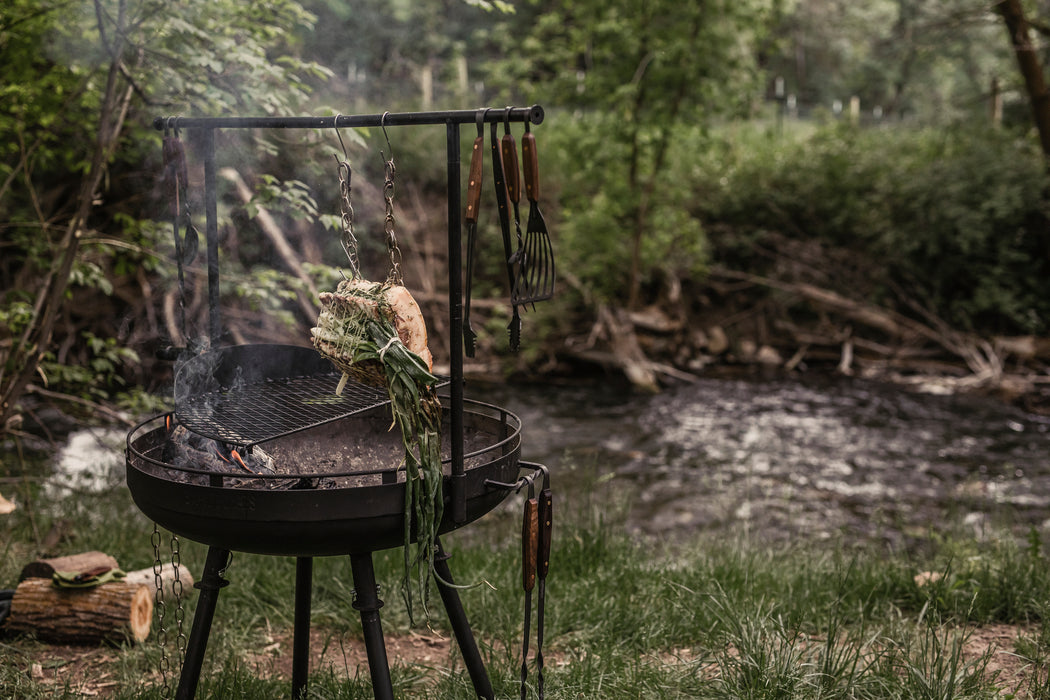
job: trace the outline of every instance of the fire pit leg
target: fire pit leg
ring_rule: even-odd
[[[311,557],[299,557],[296,561],[296,577],[292,676],[292,700],[299,700],[306,697],[307,680],[309,671],[310,626],[313,561]]]
[[[209,548],[205,565],[200,581],[194,584],[200,591],[196,610],[186,650],[178,687],[175,696],[176,700],[192,700],[196,693],[217,601],[219,591],[230,582],[222,578],[230,556],[230,551],[214,547]]]
[[[492,700],[495,696],[486,669],[482,660],[471,628],[468,621],[458,593],[456,589],[442,584],[442,580],[455,584],[447,562],[449,558],[438,539],[437,544],[437,553],[434,560],[435,569],[439,577],[437,585],[443,603],[449,618],[451,627],[462,655],[476,693],[480,697]]]
[[[372,554],[351,554],[352,575],[355,589],[354,609],[360,610],[364,637],[375,700],[393,700],[394,696],[379,611],[383,604],[378,595],[378,589],[375,578]]]

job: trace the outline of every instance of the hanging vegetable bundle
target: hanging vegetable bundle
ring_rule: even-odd
[[[367,385],[387,388],[394,420],[401,433],[405,457],[404,559],[405,569],[401,588],[411,620],[413,616],[412,574],[414,569],[426,617],[438,528],[443,514],[441,450],[441,405],[436,393],[437,378],[432,374],[432,357],[427,345],[426,327],[419,307],[400,279],[400,253],[394,236],[392,211],[393,161],[387,161],[385,191],[387,210],[387,243],[391,258],[391,271],[385,283],[363,280],[358,272],[350,202],[350,167],[346,159],[339,164],[342,211],[343,244],[348,256],[353,277],[340,282],[335,292],[319,293],[321,308],[316,327],[310,329],[315,348],[344,373],[335,393],[340,394],[350,376]],[[413,539],[417,542],[414,555],[410,546]]]

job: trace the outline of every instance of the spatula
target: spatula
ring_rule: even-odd
[[[546,223],[539,208],[538,156],[535,138],[526,120],[525,126],[526,130],[522,137],[522,163],[526,196],[530,203],[530,208],[524,240],[524,252],[515,290],[512,296],[519,304],[526,304],[549,299],[553,296],[555,277],[555,264],[552,246]]]

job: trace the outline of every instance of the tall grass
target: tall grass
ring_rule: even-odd
[[[1050,633],[1046,612],[1050,583],[1042,543],[943,536],[921,555],[895,554],[873,545],[808,543],[776,549],[718,532],[674,542],[634,541],[624,533],[625,497],[612,483],[592,483],[575,492],[557,494],[556,530],[548,588],[545,645],[547,698],[996,698],[1007,681],[1018,697],[1047,698]],[[263,676],[244,659],[274,630],[290,632],[295,564],[290,558],[235,554],[219,603],[198,697],[231,698],[288,697],[289,679]],[[458,580],[494,583],[463,592],[462,597],[499,698],[517,697],[523,602],[517,561],[520,502],[510,501],[477,524],[444,539]],[[13,587],[40,534],[58,517],[78,522],[76,539],[62,544],[65,553],[97,548],[115,555],[126,569],[152,564],[151,525],[137,511],[119,481],[105,492],[48,500],[43,491],[28,486],[15,496],[23,507],[0,522],[0,585]],[[360,638],[360,621],[353,605],[348,559],[334,556],[315,561],[312,626],[334,637]],[[455,651],[451,660],[422,665],[391,658],[398,697],[475,698],[469,679]],[[1,640],[0,697],[78,697],[75,690],[32,680],[26,671],[42,645],[22,637]],[[1015,646],[1001,651],[1018,655],[1029,667],[1024,681],[997,677],[988,664],[995,648],[976,655],[964,652],[974,626],[990,622],[1021,625],[1024,631]],[[148,679],[160,660],[153,641],[120,649],[109,664],[116,698],[162,697]],[[375,555],[377,574],[387,603],[382,612],[387,638],[412,633],[397,592],[401,554],[392,550]],[[371,698],[368,670],[335,668],[315,670],[310,679],[310,698]],[[181,560],[198,573],[206,550],[195,542],[180,542]],[[942,575],[923,587],[912,579],[921,570]],[[431,624],[438,633],[448,634],[439,608]],[[47,670],[61,679],[61,667]]]

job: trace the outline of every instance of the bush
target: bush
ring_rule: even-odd
[[[643,194],[630,188],[627,167],[631,145],[625,138],[616,138],[618,116],[612,115],[588,114],[572,119],[563,114],[550,119],[539,138],[542,207],[549,222],[556,223],[555,245],[559,268],[569,270],[600,299],[625,299],[628,291],[635,215]],[[706,240],[699,219],[689,214],[689,204],[694,195],[686,164],[679,161],[673,146],[668,165],[659,176],[650,204],[639,254],[640,281],[643,287],[665,275],[688,277],[701,274],[706,262]],[[642,140],[651,137],[643,132]]]
[[[912,300],[957,328],[990,333],[1050,333],[1050,284],[1047,227],[1048,180],[1043,158],[1035,146],[1006,132],[953,127],[938,129],[883,128],[867,130],[829,124],[803,139],[780,138],[751,130],[720,134],[704,151],[705,164],[694,172],[696,190],[703,193],[693,210],[709,228],[717,224],[725,233],[711,240],[713,255],[724,264],[737,267],[757,264],[755,247],[775,248],[777,239],[806,240],[849,252],[874,284],[867,293]]]

